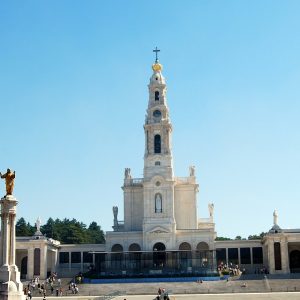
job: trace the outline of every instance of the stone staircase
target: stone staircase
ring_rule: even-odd
[[[172,290],[172,294],[212,294],[235,293],[252,293],[257,292],[261,293],[272,292],[283,292],[290,291],[288,292],[300,291],[300,280],[296,279],[283,279],[255,278],[244,280],[241,278],[235,278],[228,281],[204,281],[203,283],[191,282],[177,282],[169,283],[171,282],[153,283],[126,283],[104,284],[82,284],[78,285],[79,289],[79,295],[94,296],[100,296],[109,295],[113,293],[116,293],[120,295],[151,295],[155,296],[159,287],[163,287],[167,290]]]
[[[61,281],[61,285],[58,284],[56,280],[53,286],[54,289],[53,296],[56,296],[56,289],[58,289],[61,287],[63,291],[63,295],[71,295],[71,291],[69,291],[69,283],[71,282],[72,278],[62,278]],[[36,286],[34,290],[31,290],[33,298],[34,297],[40,297],[44,295],[42,294],[40,294],[37,285]],[[46,295],[51,295],[51,287],[49,283],[47,286],[46,284]],[[23,285],[23,288],[28,287],[28,284],[31,282],[29,281],[22,281]],[[46,281],[44,280],[40,280],[40,284],[44,283]]]
[[[78,296],[101,296],[101,299],[112,299],[121,295],[153,295],[153,299],[157,294],[158,287],[161,287],[172,291],[170,295],[183,294],[212,294],[235,293],[252,293],[257,292],[261,293],[272,292],[288,292],[300,291],[300,280],[297,278],[292,279],[280,276],[269,278],[269,275],[251,275],[247,275],[231,278],[227,282],[226,280],[218,281],[204,281],[203,283],[191,282],[172,282],[150,283],[125,283],[103,284],[78,284],[79,291]],[[71,296],[72,294],[69,288],[69,284],[72,278],[64,278],[61,285],[63,290],[63,296]],[[32,296],[42,296],[36,288]],[[55,282],[53,295],[55,298],[56,292],[56,288],[60,288]],[[47,296],[51,296],[50,288],[50,284],[47,287]]]

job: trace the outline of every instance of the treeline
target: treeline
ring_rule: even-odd
[[[54,220],[50,217],[45,224],[41,226],[41,231],[46,237],[54,239],[59,241],[64,244],[84,244],[82,243],[100,244],[105,242],[105,236],[103,231],[100,226],[95,222],[90,223],[88,227],[84,223],[80,222],[75,219],[70,220],[66,218],[62,220],[58,219]],[[33,236],[36,231],[36,227],[31,225],[28,221],[27,223],[24,218],[20,218],[16,224],[16,236]]]
[[[263,232],[258,235],[256,234],[252,235],[249,235],[247,239],[245,238],[240,237],[242,236],[237,236],[233,239],[226,237],[218,237],[214,240],[218,241],[235,240],[256,240],[264,238],[262,237],[267,233]]]

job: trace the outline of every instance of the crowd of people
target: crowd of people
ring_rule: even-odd
[[[227,274],[233,276],[237,276],[241,274],[242,273],[239,266],[230,262],[227,266],[226,262],[225,265],[222,261],[218,266],[218,272],[223,274]]]
[[[42,282],[39,277],[36,277],[31,280],[24,288],[24,295],[26,295],[26,300],[31,300],[33,294],[39,294],[39,296],[43,296],[43,300],[44,298],[45,300],[47,295],[56,296],[63,296],[63,292],[64,292],[61,279],[58,276],[56,272],[50,275],[46,280]],[[69,293],[76,294],[78,294],[79,290],[77,285],[73,282],[69,284]]]

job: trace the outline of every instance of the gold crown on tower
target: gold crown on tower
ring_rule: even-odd
[[[159,63],[157,62],[153,64],[152,67],[153,71],[158,72],[162,70],[163,68],[163,66]]]

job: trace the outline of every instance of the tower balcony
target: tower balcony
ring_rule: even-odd
[[[124,186],[135,186],[142,187],[143,185],[144,179],[142,178],[128,178],[124,180]]]
[[[195,184],[195,178],[194,176],[190,176],[188,177],[175,177],[175,180],[176,184]]]

